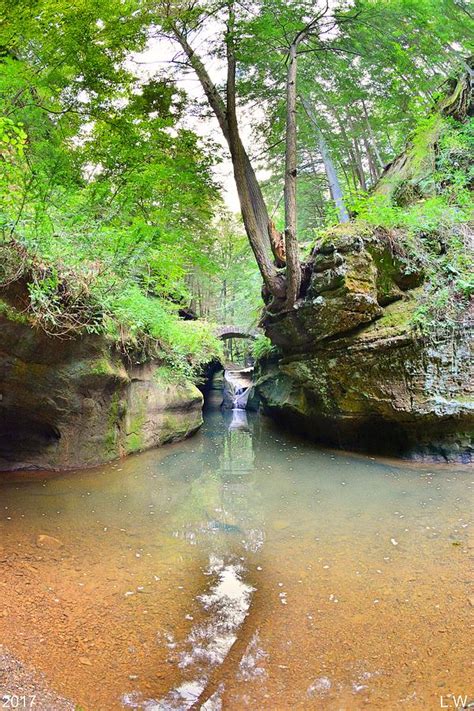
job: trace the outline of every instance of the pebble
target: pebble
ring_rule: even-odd
[[[54,537],[50,536],[46,534],[39,534],[36,539],[36,545],[41,548],[57,549],[62,547],[63,545],[62,541]]]

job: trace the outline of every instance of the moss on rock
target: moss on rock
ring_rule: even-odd
[[[2,339],[0,359],[0,469],[36,468],[57,469],[93,466],[129,453],[160,445],[167,441],[184,437],[196,430],[202,423],[202,395],[190,381],[175,386],[155,378],[156,363],[130,366],[105,339],[94,335],[67,341],[51,337],[21,320],[7,318],[4,311],[0,316]]]
[[[6,301],[0,298],[0,316],[3,316],[10,321],[23,324],[28,324],[28,319],[27,315],[16,309],[12,306]]]

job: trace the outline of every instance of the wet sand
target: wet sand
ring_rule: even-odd
[[[75,705],[71,702],[61,697],[48,687],[48,683],[43,674],[27,667],[12,655],[0,644],[0,704],[2,708],[17,708],[36,709],[36,711],[74,711]]]

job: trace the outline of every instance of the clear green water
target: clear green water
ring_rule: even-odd
[[[0,641],[21,659],[44,671],[52,686],[90,711],[117,709],[276,709],[439,708],[442,695],[468,693],[472,670],[466,626],[474,603],[470,586],[472,542],[469,538],[473,499],[473,472],[465,467],[416,466],[325,450],[282,432],[261,416],[223,414],[217,408],[208,412],[204,427],[194,438],[97,469],[57,475],[22,473],[0,475],[0,556],[1,564]],[[41,545],[39,535],[50,535],[60,542]]]

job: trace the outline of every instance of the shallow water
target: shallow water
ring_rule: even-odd
[[[45,672],[53,688],[90,711],[112,711],[116,709],[325,709],[435,709],[454,702],[450,694],[474,696],[469,621],[474,603],[474,591],[469,587],[472,544],[468,534],[473,501],[473,472],[465,467],[418,466],[325,450],[283,433],[262,417],[215,410],[209,412],[204,427],[194,438],[97,469],[57,475],[22,473],[0,475],[0,641],[22,660]],[[47,534],[62,544],[39,546],[38,536]]]

